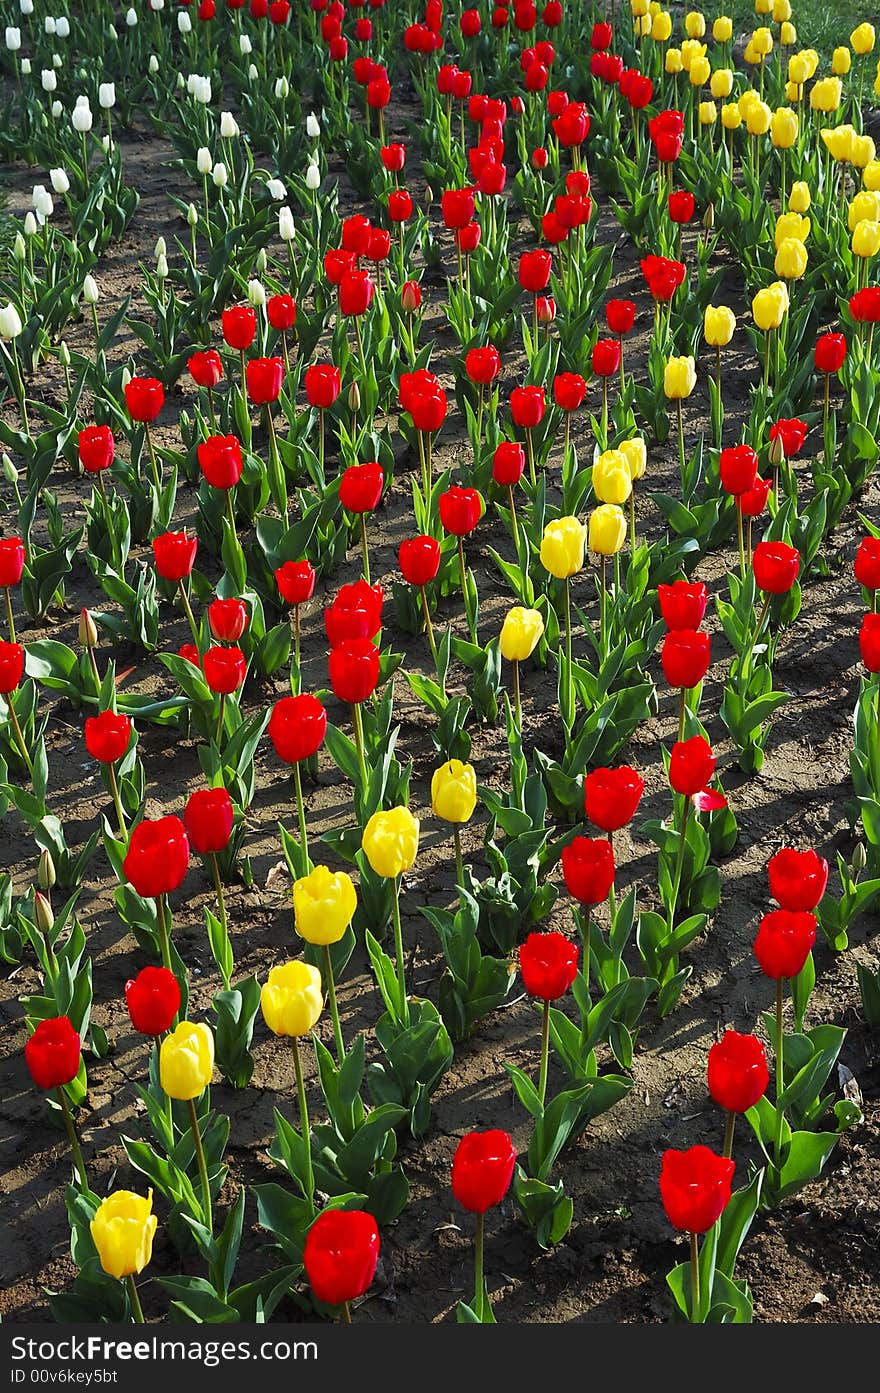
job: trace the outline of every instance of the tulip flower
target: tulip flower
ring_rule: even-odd
[[[854,575],[859,584],[872,593],[872,602],[876,608],[877,591],[880,590],[880,539],[873,536],[867,536],[860,542],[853,566]]]
[[[545,1101],[549,1059],[550,1003],[564,995],[576,977],[578,969],[578,951],[575,944],[558,932],[534,932],[529,934],[519,949],[520,969],[526,991],[542,1002],[542,1032],[538,1092],[542,1105]]]
[[[613,889],[616,870],[613,847],[613,832],[609,831],[608,839],[577,836],[562,849],[561,862],[563,877],[568,892],[581,906],[581,913],[573,908],[573,918],[583,944],[583,972],[588,994],[591,968],[591,912],[593,907],[610,898],[613,902]]]
[[[513,605],[503,621],[499,642],[502,656],[513,664],[514,704],[516,728],[522,734],[522,714],[519,664],[530,656],[544,632],[544,621],[540,611]],[[567,648],[570,663],[570,642]]]
[[[189,862],[189,844],[184,824],[176,816],[167,816],[152,820],[144,817],[132,830],[123,864],[123,873],[134,889],[143,898],[155,899],[162,962],[165,967],[171,968],[170,949],[170,930],[167,909],[167,896],[179,888],[185,878]]]
[[[218,903],[220,921],[225,933],[227,926],[227,914],[223,889],[217,856],[226,850],[231,837],[234,820],[234,809],[229,793],[223,787],[195,790],[188,799],[184,814],[184,822],[191,849],[210,860]]]
[[[764,974],[776,983],[775,1041],[776,1065],[776,1128],[774,1153],[777,1165],[781,1162],[784,1108],[779,1105],[784,1089],[784,1036],[783,1021],[785,980],[795,978],[803,971],[815,942],[817,921],[813,913],[782,908],[763,915],[753,946],[753,952]]]
[[[299,688],[301,665],[301,623],[300,608],[313,596],[316,577],[314,568],[308,560],[298,561],[287,561],[274,572],[280,596],[291,609],[293,620],[294,642],[294,660],[291,673],[291,684],[294,695]]]
[[[718,1156],[706,1146],[695,1146],[686,1151],[666,1150],[663,1154],[659,1183],[662,1202],[669,1221],[675,1228],[689,1233],[691,1256],[691,1320],[698,1321],[702,1309],[701,1298],[698,1235],[709,1231],[720,1217],[731,1198],[731,1187],[735,1166],[732,1159]]]
[[[201,656],[202,647],[199,632],[192,609],[186,583],[192,572],[198,547],[198,537],[190,537],[185,530],[181,532],[167,532],[153,539],[152,546],[156,570],[163,579],[178,585],[180,596],[196,649]]]
[[[499,1130],[467,1133],[459,1142],[452,1161],[451,1182],[454,1197],[463,1208],[476,1215],[475,1254],[475,1293],[473,1310],[480,1320],[492,1317],[485,1286],[483,1257],[485,1213],[501,1202],[510,1187],[516,1161],[516,1151],[509,1133]]]
[[[99,1204],[90,1223],[90,1232],[103,1270],[111,1276],[126,1283],[134,1321],[144,1324],[144,1316],[134,1278],[150,1263],[158,1220],[152,1212],[152,1188],[145,1197],[126,1190],[114,1191]]]
[[[208,608],[209,626],[213,637],[224,642],[234,643],[242,637],[247,628],[249,620],[247,608],[244,602],[236,597],[222,598],[217,597]]]
[[[213,389],[223,380],[223,364],[219,353],[214,349],[195,352],[189,359],[187,365],[191,376],[197,385],[207,391],[212,432],[216,433],[216,416],[213,397]]]
[[[133,1028],[140,1033],[154,1038],[164,1035],[174,1024],[180,1008],[181,996],[179,984],[173,974],[165,967],[147,966],[140,971],[136,978],[127,980],[124,988],[126,1003]]]
[[[340,1066],[345,1052],[339,1016],[333,964],[330,946],[342,939],[348,930],[357,907],[357,896],[351,877],[345,872],[332,873],[325,865],[318,865],[310,873],[294,881],[293,896],[295,927],[298,934],[308,943],[324,948],[324,967],[338,1062]]]
[[[341,1307],[344,1322],[351,1323],[350,1303],[367,1291],[374,1277],[380,1251],[379,1231],[372,1215],[360,1210],[347,1210],[328,1208],[317,1217],[307,1233],[303,1253],[303,1264],[315,1298],[327,1304]]]
[[[666,584],[658,584],[658,598],[662,617],[668,630],[680,629],[697,630],[704,618],[708,600],[708,594],[705,584],[701,582],[691,583],[681,580]]]
[[[711,635],[695,630],[675,629],[666,634],[661,653],[661,661],[665,678],[671,687],[678,688],[680,692],[678,738],[683,740],[687,691],[698,687],[708,671],[711,654]]]
[[[369,818],[362,836],[362,849],[373,872],[377,875],[393,881],[392,911],[399,998],[398,1007],[402,1021],[409,1027],[410,1016],[405,977],[405,968],[399,900],[401,875],[414,864],[418,852],[420,823],[404,805],[389,810],[376,812]]]
[[[128,835],[115,768],[115,764],[127,751],[131,740],[132,724],[127,716],[109,710],[87,718],[84,724],[84,734],[86,746],[91,756],[106,768],[122,841],[127,843]]]
[[[432,810],[436,817],[452,825],[458,888],[464,889],[464,873],[459,826],[468,822],[472,816],[477,803],[477,791],[476,774],[473,766],[458,759],[451,759],[434,771],[431,783],[431,794]]]
[[[398,554],[398,562],[405,581],[419,591],[426,633],[436,668],[438,662],[438,656],[428,600],[425,587],[436,579],[441,559],[440,544],[433,538],[425,533],[401,542]]]
[[[10,642],[16,644],[16,635],[11,594],[11,589],[20,583],[26,558],[25,547],[21,537],[10,537],[0,540],[0,586],[4,591]]]
[[[41,1019],[24,1048],[25,1063],[36,1087],[46,1092],[54,1091],[60,1106],[80,1188],[85,1194],[89,1189],[85,1166],[65,1088],[79,1074],[82,1055],[82,1039],[66,1015]]]
[[[213,1034],[207,1024],[182,1021],[162,1040],[159,1052],[160,1084],[168,1098],[187,1102],[191,1131],[201,1184],[203,1221],[210,1234],[213,1230],[212,1197],[206,1159],[195,1102],[210,1084],[214,1066],[215,1051]]]
[[[313,1212],[315,1183],[311,1154],[311,1135],[299,1039],[310,1033],[320,1017],[323,1007],[322,984],[318,969],[304,961],[294,960],[271,968],[266,982],[261,989],[261,1010],[267,1026],[276,1036],[291,1038],[293,1047],[300,1127],[304,1150],[303,1184],[306,1201]]]
[[[727,1112],[724,1142],[722,1155],[729,1158],[732,1154],[733,1140],[736,1116],[749,1110],[763,1097],[769,1083],[769,1073],[764,1045],[756,1036],[739,1034],[729,1029],[708,1051],[707,1082],[711,1098]]]
[[[159,379],[132,377],[124,388],[126,403],[132,421],[143,425],[156,490],[161,490],[161,475],[150,427],[160,413],[164,404],[164,389]]]
[[[339,496],[342,507],[357,515],[359,520],[365,580],[370,585],[370,572],[366,525],[366,514],[375,510],[379,503],[384,485],[384,471],[378,462],[347,466],[340,480]]]
[[[293,766],[303,874],[308,874],[310,863],[300,767],[301,762],[316,755],[324,741],[327,728],[327,713],[322,703],[314,695],[304,693],[280,699],[273,707],[267,728],[269,736],[278,757],[288,764]]]

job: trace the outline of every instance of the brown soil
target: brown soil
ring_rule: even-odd
[[[576,1205],[569,1237],[553,1253],[541,1254],[507,1202],[490,1218],[487,1256],[490,1289],[499,1321],[659,1321],[670,1315],[664,1275],[684,1255],[662,1213],[656,1182],[663,1147],[720,1142],[720,1120],[704,1088],[706,1050],[725,1026],[752,1029],[771,998],[749,949],[759,916],[767,906],[765,862],[782,843],[852,854],[854,843],[847,811],[852,712],[858,688],[856,635],[861,603],[849,569],[860,532],[853,506],[827,550],[830,575],[805,588],[802,614],[779,649],[775,684],[792,694],[774,725],[762,774],[747,780],[737,771],[718,711],[728,650],[719,631],[702,708],[741,832],[723,867],[723,900],[708,934],[688,952],[695,972],[673,1017],[642,1032],[635,1057],[633,1091],[565,1153],[560,1172]],[[760,1321],[870,1321],[880,1318],[880,1208],[876,1188],[880,1118],[880,1045],[859,1020],[856,962],[876,963],[877,916],[865,915],[840,958],[816,946],[818,981],[809,1022],[832,1021],[850,1029],[840,1058],[862,1087],[866,1121],[842,1139],[825,1178],[755,1226],[742,1255]],[[532,1007],[519,997],[487,1019],[457,1056],[435,1099],[435,1122],[426,1140],[402,1146],[412,1197],[401,1218],[384,1232],[380,1274],[359,1319],[419,1322],[449,1319],[471,1283],[471,1221],[454,1205],[447,1180],[456,1138],[474,1127],[504,1126],[521,1146],[527,1121],[510,1088],[503,1061],[535,1069],[539,1036]],[[47,1317],[46,1290],[63,1289],[73,1276],[62,1193],[69,1174],[67,1147],[30,1084],[21,1054],[26,1032],[17,998],[39,984],[28,957],[0,986],[4,1242],[0,1262],[0,1314],[31,1322]],[[130,1029],[121,987],[145,961],[114,915],[112,872],[99,852],[78,904],[94,963],[95,1015],[114,1045],[109,1059],[89,1062],[90,1091],[78,1121],[95,1189],[137,1183],[118,1140],[137,1114],[133,1083],[144,1078],[148,1046]],[[265,741],[258,754],[258,794],[247,821],[255,888],[230,887],[229,908],[239,975],[260,974],[295,951],[287,872],[279,873],[278,818],[293,822],[292,787]],[[434,759],[422,712],[400,679],[395,692],[403,756],[414,759],[414,808],[423,818],[423,846],[404,896],[404,929],[414,990],[431,995],[439,977],[438,952],[419,905],[451,903],[454,891],[449,842],[431,815],[427,790]],[[212,1103],[231,1114],[230,1178],[222,1201],[231,1199],[239,1183],[280,1178],[266,1155],[275,1105],[294,1113],[291,1055],[257,1023],[254,1083],[242,1094],[216,1085]],[[138,267],[175,215],[168,198],[180,175],[164,167],[171,148],[132,135],[124,143],[128,175],[142,199],[128,233],[98,267],[103,313],[140,285]],[[51,805],[63,817],[71,845],[82,842],[105,799],[82,739],[81,715],[56,702],[48,729]],[[616,841],[622,883],[638,882],[644,903],[655,894],[655,852],[638,830],[642,817],[667,815],[659,745],[673,738],[674,712],[657,664],[661,714],[638,732],[629,756],[648,780],[638,821]],[[194,745],[145,725],[140,735],[150,784],[149,814],[179,810],[200,775]],[[193,978],[192,1013],[203,1014],[219,984],[202,929],[210,885],[196,863],[174,908],[176,940]],[[371,526],[373,571],[391,587],[398,544],[409,524],[408,461],[399,461],[393,491]],[[507,604],[486,548],[507,546],[501,526],[489,515],[469,547],[480,590],[483,641],[497,628]],[[317,784],[308,790],[310,828],[317,833],[348,822],[349,794],[324,756]],[[346,1038],[376,1019],[376,990],[358,951],[340,992]],[[68,586],[68,606],[41,631],[22,623],[24,642],[48,632],[75,647],[77,613],[99,597],[81,557]],[[607,207],[602,209],[600,236],[618,241],[613,293],[633,293],[643,327],[651,322],[635,255]],[[4,861],[22,892],[35,875],[34,845],[11,811],[0,833]],[[556,720],[554,674],[525,673],[526,730],[539,733]],[[731,441],[737,439],[757,369],[743,349],[725,388]],[[483,782],[506,780],[506,752],[502,728],[475,730],[473,760]],[[327,682],[320,595],[305,625],[305,685],[313,690]],[[167,680],[157,659],[119,651],[118,667],[136,667],[125,685],[151,691]],[[675,445],[651,449],[645,488],[677,489]],[[423,342],[436,333],[441,353],[456,348],[439,311],[440,280],[429,275]],[[389,613],[388,637],[410,667],[430,670],[426,643],[396,633]],[[267,1261],[250,1203],[242,1279],[263,1269]],[[441,435],[440,464],[467,461],[456,412]],[[65,472],[56,482],[70,521],[80,512],[84,486]],[[172,652],[188,637],[182,615],[165,607],[162,640]],[[690,439],[706,425],[705,371],[686,417]],[[174,413],[193,395],[185,382],[165,409],[163,439],[175,443]],[[160,1225],[153,1272],[172,1272],[178,1260]],[[716,555],[698,573],[717,591],[732,557]],[[465,854],[479,864],[483,830],[479,812],[464,836]],[[16,206],[24,209],[34,173],[10,171]],[[145,1287],[147,1315],[158,1317],[167,1309],[161,1292]],[[643,498],[640,526],[657,536],[661,519]],[[503,397],[516,382],[521,364],[506,358]],[[879,491],[874,480],[859,505],[875,517]],[[89,326],[81,322],[69,331],[70,343],[89,344]],[[641,372],[648,335],[642,334],[629,361]],[[355,551],[333,585],[358,577]],[[728,261],[730,304],[739,293],[736,266]],[[591,581],[585,576],[579,598],[593,614]],[[273,699],[268,689],[248,695],[252,710]],[[576,439],[585,460],[593,446],[582,425]],[[113,353],[124,357],[138,346],[123,335]],[[552,921],[565,929],[568,915],[563,896]],[[444,615],[461,628],[460,608],[450,600]],[[285,1301],[275,1319],[296,1319],[296,1307]],[[37,386],[51,396],[54,383],[48,368]],[[738,1156],[742,1173],[749,1155],[744,1129]],[[180,490],[184,517],[193,494]]]

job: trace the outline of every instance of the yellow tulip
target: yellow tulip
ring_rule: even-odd
[[[435,816],[444,821],[455,824],[466,824],[473,814],[477,800],[476,774],[472,765],[453,758],[437,769],[432,776],[431,789],[432,810]]]
[[[733,29],[732,19],[727,16],[720,16],[714,20],[712,34],[715,41],[719,43],[729,42],[732,37]]]
[[[694,358],[690,356],[671,357],[665,365],[664,378],[664,391],[667,398],[673,400],[680,400],[689,397],[692,393],[696,384],[696,375]]]
[[[558,579],[564,579],[576,573],[583,567],[586,532],[584,526],[576,517],[568,516],[553,521],[545,526],[540,549],[540,560],[546,571]]]
[[[761,55],[762,58],[767,56],[772,52],[773,46],[773,38],[771,30],[766,27],[759,27],[753,32],[751,40],[757,53]]]
[[[875,256],[880,250],[880,221],[865,219],[858,223],[852,234],[852,250],[855,255],[865,259]]]
[[[809,62],[803,53],[793,55],[789,58],[788,69],[789,81],[793,83],[798,87],[802,87],[809,79]]]
[[[866,55],[873,51],[875,44],[875,30],[873,25],[867,22],[863,22],[850,34],[850,43],[854,51],[860,55]]]
[[[700,12],[692,11],[685,15],[685,30],[688,37],[692,39],[700,39],[705,35],[706,29],[706,23],[704,15]]]
[[[307,942],[319,945],[333,944],[341,940],[349,926],[357,907],[357,896],[351,877],[345,872],[332,873],[326,865],[317,865],[310,874],[295,880],[293,888],[293,903],[296,932]]]
[[[759,94],[752,88],[748,88],[739,96],[737,104],[740,112],[744,119],[746,118],[748,111],[753,104],[761,100]]]
[[[800,279],[805,273],[808,261],[808,254],[804,243],[798,239],[792,237],[784,239],[779,245],[776,254],[774,268],[777,275],[786,279]]]
[[[696,39],[687,39],[682,42],[681,49],[682,63],[685,70],[689,72],[692,63],[697,59],[705,56],[707,50],[706,45],[702,44]]]
[[[848,229],[852,233],[858,224],[865,220],[880,221],[880,193],[862,190],[855,197],[849,205],[848,218]]]
[[[647,461],[647,455],[646,442],[642,436],[636,436],[621,442],[618,448],[626,463],[630,476],[631,481],[635,482],[643,477],[646,471]]]
[[[772,13],[772,8],[773,0],[755,0],[755,12],[759,15],[768,15]]]
[[[745,117],[747,129],[750,135],[759,136],[766,134],[770,127],[772,115],[769,105],[759,99],[749,104]]]
[[[631,0],[631,12],[634,18],[640,17],[648,13],[649,9],[649,0]]]
[[[790,238],[794,238],[804,243],[811,232],[811,220],[796,213],[790,212],[782,215],[777,220],[774,240],[777,251],[783,241]]]
[[[814,77],[819,65],[819,57],[818,52],[814,49],[801,50],[802,55],[807,63],[807,80],[811,80]]]
[[[698,117],[701,125],[706,126],[714,124],[717,119],[717,108],[714,102],[708,101],[701,101],[698,107]]]
[[[811,205],[811,195],[808,185],[803,181],[796,181],[789,192],[788,207],[792,213],[803,214],[807,212]]]
[[[211,1030],[206,1024],[183,1021],[163,1039],[160,1048],[160,1079],[163,1090],[169,1097],[180,1100],[191,1100],[200,1096],[211,1081],[214,1062],[214,1040]]]
[[[781,24],[780,29],[779,42],[782,47],[793,47],[797,41],[797,31],[795,26],[791,21],[786,21]]]
[[[730,96],[733,85],[733,71],[727,67],[713,71],[710,81],[710,89],[712,97],[716,99],[724,99]]]
[[[795,83],[788,80],[785,84],[785,88],[784,92],[786,101],[790,103],[799,103],[802,95],[801,88]]]
[[[267,1026],[277,1036],[298,1038],[309,1033],[320,1018],[323,1007],[321,975],[317,968],[301,960],[293,960],[270,968],[267,981],[261,988],[261,1010]]]
[[[876,143],[870,135],[856,135],[852,141],[851,162],[854,167],[864,169],[876,160]]]
[[[708,305],[705,310],[704,317],[704,336],[706,341],[710,346],[720,348],[730,343],[736,326],[736,318],[732,310],[726,306],[716,306]]]
[[[150,1262],[153,1241],[157,1228],[157,1218],[152,1212],[152,1188],[145,1197],[126,1190],[114,1191],[100,1203],[90,1224],[90,1230],[103,1270],[114,1278],[120,1279],[140,1273]]]
[[[834,49],[832,56],[832,74],[842,77],[848,74],[851,68],[852,58],[851,53],[849,48],[845,46],[840,46]]]
[[[649,36],[652,28],[652,18],[649,12],[634,19],[634,30],[635,36],[639,38]]]
[[[667,42],[671,36],[672,30],[672,18],[669,13],[661,10],[653,17],[651,31],[651,38],[657,42]]]
[[[783,281],[777,281],[756,293],[752,301],[752,314],[757,327],[766,332],[770,330],[779,328],[789,308],[789,295]]]
[[[778,107],[772,115],[770,127],[772,142],[775,148],[785,150],[792,148],[798,139],[799,121],[797,113],[789,107]]]
[[[821,128],[820,133],[821,138],[834,160],[842,163],[849,162],[852,151],[855,132],[851,125],[845,124],[830,128]]]
[[[624,545],[627,530],[626,517],[622,509],[615,504],[603,504],[595,509],[589,518],[589,544],[590,550],[602,556],[612,556],[619,552]]]
[[[862,179],[864,187],[872,191],[880,190],[880,161],[874,160],[867,164],[863,170]]]
[[[362,848],[374,873],[387,878],[395,878],[411,868],[417,856],[419,841],[419,820],[403,805],[387,811],[379,811],[373,814],[367,824],[362,837]]]
[[[505,616],[500,635],[500,647],[502,655],[507,661],[523,661],[531,655],[544,633],[544,620],[539,610],[514,605]]]
[[[683,63],[681,50],[677,48],[670,48],[666,50],[664,65],[666,74],[675,75],[679,73],[683,70]]]
[[[792,16],[792,8],[790,0],[773,0],[772,14],[772,18],[775,23],[781,24],[790,20]]]
[[[811,109],[827,113],[835,111],[839,108],[842,98],[842,84],[839,77],[826,77],[817,81],[810,90],[810,103]]]
[[[592,485],[594,493],[601,503],[620,505],[628,500],[632,490],[632,482],[626,462],[620,451],[608,450],[601,454],[592,469]]]
[[[703,86],[710,79],[711,73],[711,66],[707,58],[703,55],[699,55],[692,60],[689,70],[689,79],[690,85],[696,87]]]
[[[733,131],[739,129],[742,123],[742,115],[738,103],[726,103],[722,108],[721,113],[722,124],[725,129]]]

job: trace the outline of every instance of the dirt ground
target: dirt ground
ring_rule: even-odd
[[[753,1029],[771,996],[750,952],[759,916],[767,908],[766,862],[783,843],[851,856],[855,844],[848,815],[851,718],[859,683],[857,632],[862,603],[850,569],[860,530],[853,505],[826,550],[830,574],[805,587],[801,615],[779,648],[775,684],[792,695],[775,720],[762,773],[747,779],[738,771],[718,712],[729,651],[710,607],[714,659],[701,706],[740,830],[737,845],[722,865],[723,898],[709,931],[687,954],[695,970],[676,1012],[662,1023],[651,1014],[637,1044],[633,1090],[564,1154],[560,1169],[575,1204],[575,1223],[558,1249],[542,1254],[507,1202],[489,1218],[486,1263],[498,1321],[659,1321],[670,1315],[664,1274],[685,1255],[663,1215],[657,1185],[661,1149],[721,1141],[721,1121],[704,1088],[706,1051],[724,1028]],[[859,1019],[856,962],[877,963],[877,916],[858,921],[847,953],[834,957],[820,940],[815,953],[818,980],[807,1023],[833,1022],[849,1029],[840,1059],[862,1088],[866,1121],[842,1139],[823,1179],[753,1227],[741,1260],[760,1321],[870,1321],[880,1319],[880,1199],[877,1188],[880,1117],[880,1040]],[[469,1129],[504,1126],[522,1146],[527,1120],[512,1091],[503,1061],[534,1070],[538,1049],[537,1016],[517,992],[461,1047],[435,1098],[434,1123],[426,1140],[401,1144],[412,1196],[399,1220],[384,1230],[380,1272],[358,1320],[419,1322],[448,1320],[472,1282],[472,1223],[454,1204],[447,1179],[456,1140]],[[38,985],[28,957],[0,982],[0,1074],[4,1235],[0,1258],[0,1312],[5,1320],[34,1321],[47,1318],[46,1290],[63,1289],[73,1276],[62,1195],[69,1173],[67,1146],[29,1081],[22,1054],[26,1031],[17,998]],[[149,1045],[130,1028],[121,989],[145,960],[114,914],[112,871],[99,851],[78,904],[94,964],[95,1016],[114,1046],[107,1060],[89,1062],[90,1091],[78,1122],[95,1189],[136,1183],[119,1141],[137,1112],[133,1084],[144,1077]],[[232,885],[227,898],[239,976],[260,975],[295,951],[289,877],[276,871],[281,857],[276,822],[294,820],[291,783],[265,740],[258,753],[258,792],[247,821],[254,886]],[[412,757],[414,810],[423,817],[423,844],[402,898],[411,985],[418,994],[435,994],[441,960],[419,905],[452,903],[454,882],[448,838],[431,816],[428,790],[434,760],[423,711],[399,677],[394,691],[402,757]],[[267,1154],[275,1105],[292,1115],[295,1105],[291,1054],[257,1022],[254,1082],[242,1093],[216,1084],[212,1103],[233,1118],[225,1203],[240,1184],[280,1179]],[[131,135],[123,142],[127,174],[142,196],[134,222],[98,267],[103,313],[130,291],[139,302],[139,266],[174,215],[169,196],[181,176],[165,167],[173,152],[151,137]],[[48,727],[51,807],[63,818],[71,845],[84,841],[105,798],[82,738],[82,716],[57,702]],[[655,894],[655,850],[638,831],[643,818],[668,813],[659,745],[674,738],[673,701],[659,675],[660,715],[636,732],[628,757],[646,776],[647,792],[635,824],[616,839],[621,883],[638,883],[643,905]],[[145,724],[139,733],[150,786],[149,815],[180,810],[200,774],[194,745]],[[197,859],[174,905],[175,939],[193,977],[192,1013],[203,1012],[219,984],[202,927],[210,886]],[[373,578],[392,584],[398,543],[409,528],[409,460],[399,460],[393,490],[371,525]],[[506,606],[487,548],[509,549],[502,528],[489,514],[468,547],[480,590],[482,641],[496,631]],[[636,255],[600,195],[600,239],[619,241],[612,291],[636,299],[643,327],[651,318]],[[22,621],[22,642],[50,633],[75,647],[78,609],[103,600],[80,556],[68,586],[68,606],[42,630]],[[376,1018],[376,992],[360,949],[347,969],[339,996],[346,1039]],[[348,821],[349,793],[324,755],[316,785],[307,790],[309,823],[316,834]],[[554,673],[524,672],[525,728],[546,743],[557,717]],[[641,530],[659,536],[662,520],[647,498],[648,489],[677,489],[675,443],[652,449],[639,505]],[[36,872],[34,845],[12,811],[0,829],[0,858],[22,892]],[[326,685],[326,658],[321,613],[326,594],[315,595],[304,626],[305,688]],[[731,440],[737,440],[758,367],[743,349],[724,391]],[[473,759],[481,781],[503,785],[507,775],[501,727],[474,730]],[[426,275],[423,342],[435,333],[441,358],[456,349],[441,313],[441,278]],[[152,690],[168,679],[157,659],[121,649],[114,653],[119,669],[135,666],[125,685]],[[431,670],[426,642],[396,633],[391,605],[386,605],[388,637],[412,669]],[[241,1280],[265,1269],[264,1240],[249,1201]],[[441,435],[438,464],[468,463],[456,412]],[[65,472],[55,481],[70,523],[81,511],[85,486]],[[689,442],[706,423],[706,364],[686,415]],[[175,443],[175,413],[193,394],[184,381],[163,413],[160,440]],[[24,210],[37,172],[9,170],[13,210]],[[173,651],[189,636],[181,613],[164,608],[162,636]],[[171,1272],[178,1262],[160,1220],[152,1273]],[[697,572],[717,592],[732,557],[714,554]],[[463,837],[466,856],[479,863],[484,825],[479,811]],[[142,1292],[148,1318],[164,1314],[165,1296],[149,1283]],[[247,707],[267,706],[274,695],[267,684],[249,687]],[[506,357],[501,401],[520,378],[516,357]],[[727,303],[743,303],[735,265],[728,260]],[[627,362],[643,374],[648,334],[642,332]],[[876,479],[857,506],[878,519]],[[592,579],[585,573],[577,599],[593,614]],[[581,414],[575,440],[586,459],[592,446]],[[84,322],[69,329],[70,343],[88,343],[91,329]],[[355,550],[333,587],[360,574]],[[553,926],[569,928],[565,894],[554,911]],[[461,629],[463,620],[453,598],[441,613]],[[743,1125],[737,1156],[742,1177],[749,1153]],[[274,1319],[298,1319],[294,1302],[284,1301]],[[121,336],[113,357],[134,353],[137,343]],[[178,507],[195,510],[193,491],[183,486]],[[53,390],[49,372],[31,390]]]

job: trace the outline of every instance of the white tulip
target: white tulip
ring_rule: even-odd
[[[70,190],[70,182],[65,170],[59,167],[50,170],[50,182],[55,193],[59,195],[65,195]]]
[[[158,59],[155,54],[151,54],[148,61],[148,70],[151,75],[156,75],[159,71],[159,64]]]
[[[24,262],[27,255],[26,244],[24,238],[20,232],[17,232],[13,244],[13,253],[14,259],[18,262]]]
[[[53,68],[60,69],[63,65],[63,60],[60,54],[56,52],[53,54],[52,59]]]
[[[267,297],[265,289],[261,282],[257,279],[253,278],[248,283],[247,291],[249,303],[255,308],[260,308],[265,305]]]
[[[63,113],[63,106],[60,100],[56,100],[52,102],[51,111],[51,116],[56,120],[60,118]]]
[[[223,162],[217,162],[214,166],[212,172],[212,177],[215,187],[221,189],[225,188],[228,182],[228,172],[226,166]]]
[[[240,133],[238,125],[231,112],[223,111],[220,118],[220,134],[222,138],[231,139],[237,138]]]
[[[7,50],[11,52],[16,52],[20,50],[21,46],[21,33],[19,28],[11,26],[7,26],[5,30],[5,42]]]
[[[239,48],[241,56],[247,56],[251,54],[252,50],[252,45],[249,36],[245,34],[241,34],[239,38]]]
[[[110,136],[105,134],[101,137],[100,142],[101,147],[104,153],[108,154],[114,149],[112,140]]]
[[[169,271],[168,262],[165,255],[161,255],[157,260],[156,271],[157,278],[164,279],[168,277]]]
[[[286,187],[282,180],[275,178],[267,181],[267,188],[271,197],[277,201],[283,200],[287,195]]]
[[[69,37],[70,29],[69,21],[66,16],[62,15],[56,19],[56,26],[55,31],[58,37],[64,39]]]
[[[108,33],[111,40],[115,42],[118,41],[118,32],[115,26],[111,23],[108,27]]]
[[[55,35],[56,31],[56,22],[53,16],[46,16],[44,20],[44,31],[46,35],[51,36]]]
[[[306,127],[306,133],[309,138],[319,138],[321,131],[320,124],[316,115],[312,112],[307,116]]]
[[[198,226],[199,218],[199,211],[194,203],[190,203],[187,212],[187,222],[189,227],[193,228]]]
[[[131,382],[133,374],[131,370],[128,366],[125,366],[122,371],[121,376],[121,383],[123,390]]]
[[[132,28],[138,25],[138,18],[136,10],[132,7],[126,11],[125,20],[127,27]]]
[[[93,120],[92,113],[89,107],[85,105],[77,105],[72,114],[72,124],[74,129],[78,132],[82,134],[89,132],[92,128]]]
[[[90,305],[94,305],[98,303],[99,299],[99,292],[97,284],[94,278],[91,274],[87,274],[84,280],[82,294],[85,302]]]
[[[154,256],[157,260],[161,257],[167,255],[167,245],[164,236],[160,236],[157,240],[154,247]]]
[[[192,31],[192,24],[189,14],[184,10],[180,10],[177,15],[177,25],[179,33],[183,36],[189,35]]]
[[[41,72],[41,83],[43,91],[47,93],[54,92],[57,88],[57,76],[54,70],[50,69],[43,69]]]
[[[307,170],[306,177],[306,185],[309,190],[314,191],[320,187],[321,181],[321,175],[319,166],[315,163],[310,163]]]
[[[25,216],[23,222],[24,231],[26,236],[33,237],[38,232],[38,226],[36,218],[32,211],[28,211]]]
[[[0,337],[6,340],[13,340],[21,334],[23,327],[17,308],[10,302],[4,307],[0,307]]]
[[[20,67],[21,75],[26,77],[31,75],[32,67],[30,57],[25,57],[20,60]]]
[[[106,110],[110,110],[115,106],[116,100],[115,84],[111,82],[99,84],[98,98],[101,109]]]
[[[248,78],[251,82],[258,80],[259,76],[258,70],[255,64],[251,63],[248,69]]]
[[[210,173],[213,165],[213,159],[210,150],[205,147],[199,147],[197,154],[197,169],[199,174],[204,176]]]
[[[20,13],[24,16],[28,16],[32,14],[34,9],[33,0],[19,0]]]
[[[294,240],[295,232],[293,215],[289,206],[284,206],[279,211],[278,218],[279,232],[279,236],[282,241],[291,242]]]
[[[156,12],[161,12],[164,8],[164,0],[150,0],[150,9]]]
[[[276,100],[285,101],[289,96],[289,84],[286,77],[282,76],[276,80],[274,88],[274,93]]]
[[[43,184],[35,185],[32,194],[32,202],[35,210],[38,216],[47,219],[52,216],[54,209],[54,204],[51,195]]]

